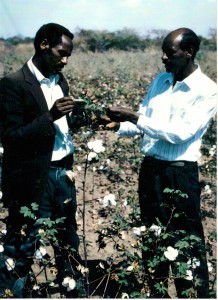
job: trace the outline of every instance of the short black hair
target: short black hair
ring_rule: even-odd
[[[66,35],[67,36],[71,39],[73,40],[74,36],[68,29],[61,25],[54,23],[50,23],[43,25],[37,32],[34,41],[34,43],[35,51],[38,52],[40,51],[40,45],[43,39],[47,39],[50,46],[51,47],[53,47],[61,43],[61,39],[62,35]]]
[[[192,58],[194,59],[200,47],[200,43],[201,41],[199,37],[195,34],[195,32],[190,29],[187,28],[182,35],[182,38],[180,43],[180,47],[183,51],[186,50],[190,49],[191,45],[193,48],[193,54]]]

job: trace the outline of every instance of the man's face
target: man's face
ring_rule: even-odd
[[[62,41],[60,44],[48,49],[44,55],[43,59],[44,63],[44,67],[46,68],[46,73],[49,74],[57,74],[59,71],[60,73],[66,64],[67,64],[69,56],[71,56],[71,55],[73,48],[73,44],[71,39],[65,35],[62,35],[61,39]]]
[[[181,35],[173,36],[175,35],[168,35],[163,42],[162,47],[163,52],[162,57],[162,61],[165,66],[166,71],[174,74],[179,77],[184,73],[185,68],[186,68],[188,63],[187,58],[187,51],[183,51],[180,47]]]

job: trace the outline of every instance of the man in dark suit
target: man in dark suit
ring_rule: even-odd
[[[73,97],[69,96],[69,87],[61,71],[67,63],[73,49],[72,41],[74,36],[69,30],[59,24],[49,23],[41,27],[36,34],[34,42],[35,52],[34,56],[18,71],[1,79],[0,84],[0,129],[1,139],[4,150],[2,166],[2,180],[3,202],[9,213],[7,220],[7,234],[5,238],[5,255],[16,260],[14,273],[6,269],[6,265],[0,266],[1,282],[6,284],[5,288],[11,289],[15,297],[23,297],[23,290],[32,261],[26,257],[32,255],[38,246],[34,240],[21,240],[21,232],[25,231],[26,237],[32,232],[34,224],[20,213],[20,207],[29,206],[34,202],[39,205],[39,209],[36,213],[38,218],[48,218],[55,219],[65,217],[64,222],[58,232],[59,246],[55,249],[59,283],[61,284],[68,262],[66,250],[59,250],[67,246],[76,250],[75,258],[78,262],[79,257],[78,253],[79,239],[76,232],[76,196],[74,182],[67,177],[67,170],[72,170],[74,148],[69,129],[72,124],[72,116],[75,105]]]

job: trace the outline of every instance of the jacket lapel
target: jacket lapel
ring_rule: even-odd
[[[64,96],[68,96],[69,92],[69,87],[67,82],[62,73],[59,73],[60,77],[58,84],[59,84],[63,92]]]
[[[35,77],[29,69],[27,63],[23,66],[22,70],[24,74],[25,81],[29,83],[29,90],[32,95],[38,104],[40,108],[42,113],[44,113],[48,111],[48,108],[46,100],[42,91],[39,83]],[[63,92],[64,96],[67,96],[69,92],[69,87],[67,82],[62,73],[60,73],[60,78],[58,83],[60,86]]]
[[[35,77],[31,72],[29,69],[27,64],[25,64],[22,69],[24,76],[25,81],[29,83],[29,90],[31,94],[35,100],[38,104],[40,108],[42,113],[44,113],[48,111],[48,108],[46,100],[42,91],[40,87],[39,83]]]

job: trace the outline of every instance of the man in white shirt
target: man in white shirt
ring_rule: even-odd
[[[50,218],[54,220],[58,218],[65,218],[63,223],[58,224],[58,247],[55,247],[56,261],[58,269],[58,276],[60,287],[65,274],[74,276],[75,261],[73,258],[70,267],[67,248],[72,248],[76,251],[71,253],[76,260],[81,261],[78,254],[79,240],[76,232],[77,226],[75,217],[77,208],[74,182],[67,177],[67,170],[72,170],[74,148],[70,132],[70,127],[74,126],[74,111],[75,105],[73,97],[69,96],[69,87],[61,71],[67,63],[73,49],[72,41],[74,36],[69,30],[59,24],[49,23],[41,27],[36,34],[34,42],[35,54],[20,70],[1,79],[0,84],[0,116],[1,140],[4,149],[2,167],[2,186],[3,196],[2,200],[9,213],[7,220],[7,234],[5,238],[5,256],[19,260],[19,264],[15,264],[15,276],[8,281],[6,265],[0,272],[0,281],[4,288],[9,288],[17,299],[24,296],[23,290],[32,261],[29,257],[40,247],[39,241],[36,243],[34,234],[30,239],[30,234],[33,230],[33,220],[24,217],[19,211],[22,206],[31,207],[31,202],[39,204],[39,210],[35,212],[38,218]],[[25,237],[20,233],[26,230]]]
[[[195,235],[201,239],[203,249],[205,249],[203,232],[200,213],[200,192],[197,161],[201,155],[200,151],[201,139],[207,128],[209,122],[216,112],[216,84],[201,72],[200,68],[194,61],[196,54],[199,49],[200,42],[196,34],[188,28],[180,28],[167,35],[162,44],[163,55],[162,60],[166,68],[166,72],[161,73],[153,80],[143,101],[137,113],[129,109],[121,107],[108,107],[108,117],[113,121],[120,123],[118,134],[122,136],[128,136],[141,135],[142,139],[141,146],[141,152],[145,156],[141,168],[139,178],[139,197],[142,222],[149,227],[153,224],[157,224],[157,217],[165,227],[169,221],[172,207],[176,208],[175,212],[179,213],[180,217],[176,220],[171,220],[168,231],[185,230],[188,235]],[[193,248],[192,256],[200,260],[200,266],[195,269],[194,279],[200,279],[200,286],[196,287],[198,298],[208,298],[208,274],[205,250],[200,254],[199,249]],[[163,191],[166,187],[187,194],[188,198],[181,199],[169,205]],[[185,297],[184,291],[190,287],[190,281],[177,279],[175,281],[178,297]],[[164,265],[156,271],[155,285],[159,277],[161,282],[168,274],[168,267]],[[154,297],[162,297],[154,292],[155,288],[152,292]],[[146,256],[144,252],[144,260],[146,263]]]

